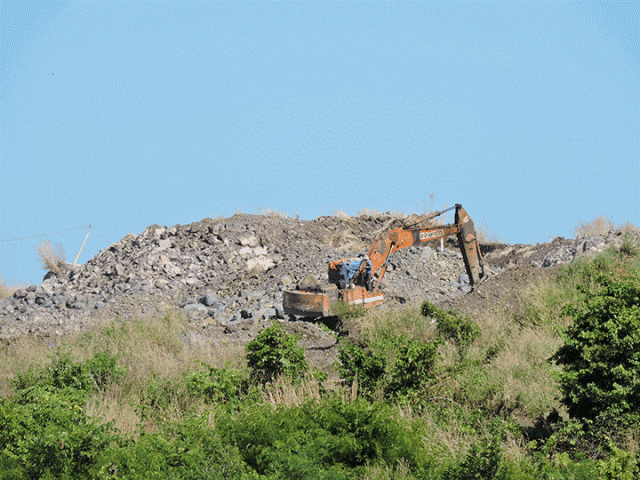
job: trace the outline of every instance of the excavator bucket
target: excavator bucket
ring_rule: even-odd
[[[484,276],[484,271],[482,255],[477,241],[476,232],[473,222],[465,210],[460,206],[456,211],[455,223],[461,225],[457,233],[466,270],[469,277],[469,281],[472,286],[478,284]]]
[[[297,290],[291,291],[283,291],[283,308],[286,314],[309,317],[322,317],[331,316],[329,295],[326,293],[310,292]]]

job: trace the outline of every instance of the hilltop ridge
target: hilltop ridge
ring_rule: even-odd
[[[404,218],[388,213],[353,217],[333,215],[306,221],[274,214],[264,215],[237,214],[228,218],[205,219],[195,223],[170,227],[151,225],[138,235],[128,234],[118,242],[101,251],[84,265],[64,265],[57,273],[49,272],[41,284],[18,289],[8,298],[0,300],[0,337],[6,341],[25,335],[56,337],[79,332],[104,319],[140,317],[174,311],[184,313],[197,339],[208,338],[245,343],[267,322],[277,319],[307,330],[315,330],[313,323],[289,322],[282,310],[282,290],[293,287],[309,273],[323,281],[329,260],[365,253],[376,234],[399,224]],[[557,238],[549,243],[533,245],[509,245],[497,243],[481,243],[489,278],[472,295],[461,257],[453,239],[422,248],[411,247],[394,254],[382,286],[387,298],[386,308],[425,301],[464,308],[465,302],[477,302],[479,292],[493,288],[498,284],[503,294],[519,289],[529,276],[555,266],[569,263],[577,256],[603,251],[611,245],[619,247],[622,242],[622,230],[612,230],[605,234],[571,239]],[[327,340],[318,335],[316,339],[321,343]]]

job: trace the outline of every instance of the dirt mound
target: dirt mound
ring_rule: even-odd
[[[191,224],[168,227],[151,225],[138,235],[129,234],[81,266],[68,265],[57,274],[49,273],[41,284],[19,289],[10,297],[0,301],[0,337],[6,341],[25,335],[56,337],[79,332],[97,322],[117,316],[128,318],[162,314],[168,310],[178,310],[188,316],[190,332],[186,341],[194,342],[246,344],[265,325],[275,320],[282,321],[289,330],[298,332],[313,365],[326,366],[334,354],[335,336],[315,324],[287,319],[282,309],[282,291],[295,285],[310,274],[319,280],[326,280],[328,261],[363,254],[377,233],[401,224],[404,218],[388,214],[352,217],[332,216],[305,221],[278,215],[238,215],[229,218],[207,219]],[[482,244],[489,279],[472,292],[454,239],[421,248],[411,247],[394,254],[382,285],[389,305],[427,301],[464,310],[488,302],[508,302],[511,294],[554,266],[569,263],[577,256],[597,252],[622,243],[621,231],[604,235],[570,240],[559,238],[550,243],[535,245]]]

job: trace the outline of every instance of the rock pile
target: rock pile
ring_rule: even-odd
[[[229,218],[207,219],[192,224],[169,227],[152,225],[138,235],[129,234],[81,266],[68,265],[56,274],[49,271],[41,285],[18,289],[10,298],[0,300],[0,337],[5,339],[27,334],[56,335],[77,331],[101,317],[151,314],[177,308],[182,309],[193,323],[230,327],[242,323],[282,317],[282,290],[293,287],[309,273],[324,282],[328,261],[365,253],[376,234],[400,223],[401,219],[390,214],[353,217],[321,217],[312,221],[303,221],[278,215],[252,215],[238,214]],[[434,302],[470,291],[460,254],[451,238],[442,249],[439,243],[422,248],[411,247],[394,254],[382,285],[389,301],[403,303],[427,299]],[[568,240],[559,238],[548,244],[536,245],[483,245],[488,272],[494,276],[515,265],[528,264],[544,267],[570,262],[576,255],[603,250],[609,245],[623,242],[620,232],[611,232],[605,236]]]

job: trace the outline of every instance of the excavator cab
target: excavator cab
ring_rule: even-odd
[[[335,284],[338,288],[343,290],[356,285],[364,287],[371,291],[373,285],[372,264],[368,257],[359,257],[357,258],[343,259],[330,262],[328,269],[328,278],[330,283]]]

